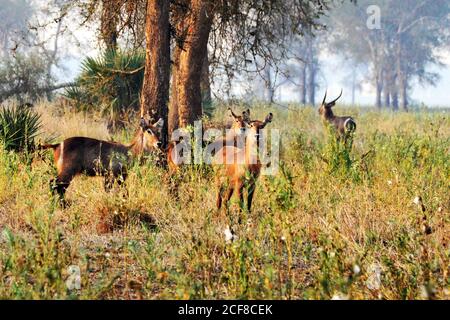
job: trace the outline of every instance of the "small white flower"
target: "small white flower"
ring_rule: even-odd
[[[439,214],[440,213],[444,210],[443,209],[440,205],[437,210]]]
[[[227,225],[225,229],[224,228],[225,241],[228,243],[237,239],[237,236],[234,234],[233,233],[228,225]]]
[[[81,276],[80,267],[76,265],[70,265],[67,270],[69,274],[69,275],[65,282],[66,286],[69,290],[80,290],[81,288]]]
[[[421,204],[421,200],[420,196],[416,196],[413,201],[414,204],[419,205]]]
[[[335,252],[333,251],[332,251],[329,253],[329,257],[332,258],[336,257],[335,256]]]
[[[111,256],[109,252],[107,252],[106,254],[105,252],[105,257],[108,258]]]
[[[286,241],[286,237],[284,236],[282,236],[281,239],[282,242],[285,242]]]
[[[331,299],[332,300],[349,300],[349,299],[348,295],[344,294],[340,292],[335,292]]]
[[[353,273],[356,275],[358,275],[361,271],[360,267],[358,266],[360,265],[355,264],[353,267]]]
[[[393,183],[392,180],[388,180],[387,183],[390,187]]]

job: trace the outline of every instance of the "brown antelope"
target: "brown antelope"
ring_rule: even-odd
[[[66,190],[74,177],[79,174],[84,174],[90,176],[96,176],[100,175],[105,177],[105,190],[110,191],[116,181],[119,185],[124,182],[127,176],[127,172],[126,167],[131,157],[137,157],[150,151],[159,149],[161,145],[159,137],[164,121],[160,118],[156,123],[151,124],[143,118],[141,118],[140,127],[136,133],[131,145],[124,145],[119,143],[99,140],[85,137],[71,137],[58,144],[44,145],[40,149],[53,149],[54,153],[54,159],[57,170],[57,177],[51,181],[51,186],[53,193],[57,193],[63,201]]]
[[[243,209],[244,205],[244,189],[247,189],[247,210],[250,212],[257,179],[260,174],[262,166],[258,153],[261,131],[266,125],[272,121],[273,117],[271,112],[264,121],[252,120],[245,120],[248,130],[244,148],[239,148],[236,146],[224,146],[215,157],[214,164],[221,166],[217,177],[219,188],[216,205],[219,210],[222,206],[223,199],[225,202],[226,207],[234,192],[236,192],[240,202],[240,208]],[[238,159],[244,159],[240,162]],[[232,161],[229,161],[231,157]]]
[[[218,149],[225,145],[236,145],[236,141],[237,137],[245,135],[246,126],[246,122],[250,121],[250,110],[248,109],[242,112],[242,115],[236,115],[230,107],[228,110],[233,118],[232,124],[226,132],[225,137],[217,139],[210,144],[208,148],[212,148],[216,147]],[[167,151],[167,161],[170,173],[172,174],[178,171],[181,164],[181,159],[177,149],[176,151],[177,142],[171,141],[168,146]]]
[[[333,126],[336,131],[339,140],[343,139],[346,143],[348,138],[356,129],[356,123],[352,117],[348,116],[335,116],[332,110],[336,103],[341,97],[343,93],[342,89],[340,95],[336,99],[331,102],[326,103],[327,93],[326,91],[322,104],[319,109],[319,113],[324,123],[328,124]]]

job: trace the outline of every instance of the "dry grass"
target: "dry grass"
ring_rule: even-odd
[[[227,221],[224,214],[218,214],[214,208],[216,191],[210,168],[190,167],[170,182],[165,171],[150,164],[131,167],[128,183],[129,198],[119,188],[112,194],[104,193],[101,178],[76,177],[68,192],[69,208],[62,210],[48,192],[48,181],[54,173],[50,155],[43,160],[35,160],[32,165],[26,165],[14,154],[0,153],[0,262],[0,298],[76,298],[163,299],[167,298],[322,299],[345,297],[352,299],[449,299],[449,183],[450,163],[449,152],[450,120],[448,113],[380,113],[349,108],[346,112],[355,116],[359,125],[353,151],[349,154],[330,143],[315,110],[308,108],[289,112],[279,108],[259,105],[252,108],[253,117],[262,118],[271,110],[275,115],[271,128],[282,128],[282,169],[278,176],[260,178],[256,192],[253,213],[244,215],[242,226],[236,226],[238,239],[232,243],[226,243],[223,234]],[[79,135],[108,138],[105,125],[73,113],[57,115],[47,106],[40,106],[46,130],[64,137]],[[77,265],[81,271],[81,289],[69,290],[66,285],[70,265]],[[425,214],[412,201],[417,196],[422,196],[426,210]],[[126,143],[129,135],[123,132],[115,139]],[[233,218],[238,215],[235,203],[230,211]],[[222,121],[223,110],[218,110],[216,120]],[[175,196],[173,189],[174,183],[179,187]],[[425,224],[432,232],[425,232]]]

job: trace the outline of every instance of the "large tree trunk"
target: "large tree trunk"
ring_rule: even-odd
[[[162,142],[164,147],[167,142],[167,130],[168,108],[167,106],[169,93],[170,71],[170,45],[169,22],[169,2],[165,0],[148,0],[146,18],[146,52],[145,73],[144,77],[141,101],[141,117],[147,112],[151,120],[155,121],[160,118],[164,118],[164,125],[162,133]]]
[[[179,61],[176,79],[179,120],[180,127],[185,127],[192,124],[202,116],[201,76],[207,50],[207,46],[213,18],[213,15],[210,9],[210,2],[206,0],[192,0],[191,5],[191,10],[186,22],[187,30],[185,42],[179,56]]]

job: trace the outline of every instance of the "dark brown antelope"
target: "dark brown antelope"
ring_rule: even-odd
[[[220,169],[217,173],[217,180],[219,188],[216,205],[219,210],[224,200],[227,207],[228,203],[234,192],[236,192],[240,202],[241,211],[244,207],[244,189],[247,189],[247,210],[250,212],[257,179],[260,174],[262,166],[258,153],[261,130],[265,128],[267,124],[271,122],[273,118],[272,112],[263,121],[253,120],[245,120],[248,130],[246,136],[245,147],[241,148],[234,146],[224,146],[215,157],[214,164],[219,165]]]
[[[335,116],[331,108],[334,107],[337,101],[341,98],[343,92],[342,89],[340,95],[336,99],[332,101],[327,103],[326,100],[327,96],[327,92],[326,92],[322,103],[319,109],[319,113],[321,116],[324,123],[333,126],[336,131],[339,140],[343,139],[345,143],[349,137],[356,129],[356,123],[352,117],[348,116]]]
[[[141,118],[140,127],[136,133],[131,145],[124,145],[119,143],[99,140],[85,137],[71,137],[58,144],[46,145],[42,146],[41,149],[53,149],[54,153],[54,159],[57,170],[57,177],[51,181],[51,185],[52,191],[60,196],[63,201],[64,195],[72,180],[77,174],[84,174],[88,176],[105,176],[105,190],[110,191],[116,181],[119,185],[124,182],[127,176],[127,166],[131,157],[138,157],[153,150],[158,150],[161,145],[159,137],[164,123],[162,119],[151,125],[145,118]]]

